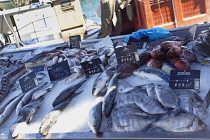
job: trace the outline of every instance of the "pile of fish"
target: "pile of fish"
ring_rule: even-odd
[[[127,88],[122,91],[118,91],[116,88],[118,84],[112,82],[115,81],[115,76],[113,76],[109,84],[108,89],[105,95],[100,97],[97,97],[95,101],[89,111],[89,119],[88,124],[93,133],[98,134],[101,132],[101,127],[102,121],[107,119],[107,131],[127,132],[128,131],[155,131],[157,128],[163,131],[178,132],[189,132],[200,131],[205,130],[207,126],[202,120],[207,114],[206,108],[204,108],[204,102],[198,94],[198,91],[194,90],[186,90],[172,89],[165,85],[150,83],[143,85],[132,87]],[[116,94],[119,94],[117,98]]]

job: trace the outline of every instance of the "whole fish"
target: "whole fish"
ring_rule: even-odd
[[[107,122],[108,126],[108,130],[113,131],[127,132],[128,131],[142,131],[146,129],[155,119],[153,118],[147,118],[140,115],[142,114],[137,111],[132,110],[128,111],[123,111],[123,109],[115,112],[114,112],[108,120]]]
[[[149,114],[155,115],[156,114],[163,114],[167,112],[167,110],[163,108],[163,107],[158,101],[158,100],[150,96],[146,96],[142,98],[136,98],[136,105],[138,106],[144,111]]]
[[[62,113],[63,111],[68,105],[72,99],[73,98],[68,98],[62,102],[58,105],[53,108],[47,115],[45,115],[44,119],[43,119],[39,128],[39,133],[44,136],[46,136],[48,133],[51,127],[56,123],[58,118]]]
[[[177,109],[179,108],[178,103],[178,98],[175,92],[169,87],[165,85],[161,85],[159,84],[155,86],[155,90],[157,97],[159,101],[164,107],[169,108]]]
[[[32,100],[36,100],[43,96],[47,93],[51,91],[55,84],[54,83],[50,83],[50,84],[43,87],[42,90],[38,91],[34,93],[33,92],[32,99]]]
[[[29,121],[31,121],[33,116],[37,111],[40,107],[43,99],[45,98],[40,98],[34,101],[33,100],[26,105],[21,109],[21,112],[20,117],[21,115],[27,124],[31,122]]]
[[[22,99],[23,95],[24,94],[20,94],[18,97],[11,102],[10,101],[10,105],[9,103],[6,108],[5,108],[3,112],[0,116],[0,125],[2,125],[9,117],[13,111],[20,100]]]
[[[191,113],[187,112],[185,113],[180,113],[180,114],[176,116],[173,114],[166,114],[159,120],[153,123],[153,127],[159,127],[166,131],[175,132],[191,132],[198,131],[202,130],[206,128],[206,124],[195,115]]]
[[[21,100],[17,105],[16,109],[16,113],[19,117],[21,109],[21,108],[27,104],[28,103],[29,103],[32,98],[32,95],[36,92],[37,92],[43,88],[44,86],[48,84],[48,82],[45,82],[43,85],[42,83],[38,85],[38,86],[24,94],[23,98]]]
[[[163,81],[163,79],[158,76],[160,69],[152,68],[147,68],[143,69],[141,68],[136,70],[132,73],[135,75],[143,79],[151,81]]]
[[[102,114],[107,118],[110,116],[112,109],[113,108],[116,95],[117,89],[117,75],[119,74],[115,73],[117,74],[114,74],[110,80],[109,85],[108,83],[107,91],[104,97],[103,98],[102,110]]]
[[[157,99],[157,94],[156,96],[155,88],[156,84],[154,83],[149,83],[146,85],[146,89],[148,96],[151,96]]]
[[[81,80],[76,84],[72,85],[63,90],[56,98],[53,102],[52,105],[54,107],[58,105],[68,98],[72,98],[70,97],[74,95],[76,90],[80,88],[86,80],[86,78],[85,78]],[[82,92],[82,91],[78,93],[76,94],[78,94]]]
[[[100,130],[102,119],[102,97],[97,97],[89,111],[88,121],[88,125],[91,130],[94,134],[98,134]]]
[[[107,74],[106,71],[107,70],[104,71],[98,76],[94,82],[92,90],[92,95],[97,96],[98,96],[98,95],[102,89],[106,86],[106,83],[110,80],[111,76],[112,75]]]

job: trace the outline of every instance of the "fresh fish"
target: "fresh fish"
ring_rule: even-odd
[[[22,132],[26,129],[27,124],[21,115],[19,118],[18,116],[18,118],[12,125],[9,130],[9,134],[8,135],[9,139],[15,138]]]
[[[44,119],[43,119],[39,128],[39,133],[44,136],[46,136],[48,133],[51,127],[57,122],[57,118],[61,115],[63,111],[68,105],[72,99],[73,98],[68,98],[62,102],[58,105],[53,108],[47,115],[45,115]]]
[[[156,84],[154,83],[149,83],[146,85],[146,89],[148,96],[151,96],[155,98],[156,100],[157,98],[157,94],[156,96],[155,88]]]
[[[56,98],[53,102],[52,105],[54,107],[58,105],[68,98],[72,98],[73,97],[70,97],[74,95],[76,90],[80,88],[86,80],[87,79],[83,79],[81,80],[77,83],[68,87],[61,92]],[[78,94],[82,92],[81,90],[79,93],[76,94]]]
[[[116,95],[117,89],[117,74],[118,73],[114,74],[112,78],[111,78],[107,88],[107,91],[103,99],[102,109],[102,113],[107,119],[110,116],[112,109],[113,108]]]
[[[159,84],[155,86],[155,90],[157,97],[159,101],[164,107],[168,108],[172,108],[177,109],[179,108],[178,103],[178,98],[175,92],[169,87],[165,85],[161,85]]]
[[[156,114],[163,114],[167,112],[167,110],[163,108],[163,107],[155,98],[148,96],[146,96],[142,98],[136,98],[136,105],[138,106],[144,111],[149,114],[155,115]]]
[[[20,117],[21,115],[27,124],[31,122],[29,121],[31,121],[33,116],[37,111],[40,107],[43,99],[45,98],[40,98],[38,99],[33,101],[33,100],[26,105],[21,109],[21,112]]]
[[[195,115],[191,113],[187,112],[185,113],[181,113],[178,115],[174,115],[173,113],[169,114],[165,114],[161,119],[153,123],[153,127],[159,127],[166,131],[175,132],[189,132],[200,131],[206,128],[206,124]]]
[[[65,79],[65,83],[68,83],[73,81],[82,76],[82,74],[80,73],[73,73]]]
[[[205,97],[206,105],[206,110],[209,106],[210,100],[210,89]]]
[[[100,130],[102,119],[102,97],[97,97],[89,111],[88,124],[89,127],[94,134],[98,134]]]
[[[23,96],[23,94],[20,94],[18,97],[11,102],[10,101],[10,105],[9,103],[6,108],[5,108],[3,112],[0,116],[0,125],[2,125],[9,117],[15,108],[16,106]]]
[[[156,119],[152,118],[141,116],[142,113],[138,111],[134,110],[130,110],[123,111],[123,109],[115,112],[114,112],[108,120],[107,122],[108,126],[108,129],[111,131],[119,131],[123,132],[132,131],[142,131],[146,129],[146,128]]]
[[[0,90],[0,102],[9,94],[10,88],[15,81],[16,80],[26,72],[26,70],[24,66],[22,66],[8,73],[2,77],[2,82],[1,80],[2,86]]]
[[[16,113],[19,117],[21,109],[21,108],[27,104],[28,103],[29,103],[32,98],[32,95],[36,92],[37,92],[41,89],[46,85],[49,83],[47,82],[43,83],[45,84],[40,84],[35,88],[26,93],[25,93],[23,97],[17,105],[16,109]]]
[[[35,92],[33,94],[31,99],[34,100],[36,100],[45,95],[46,93],[50,92],[55,84],[54,83],[50,83],[50,84],[43,87],[42,90]]]
[[[111,76],[106,73],[106,70],[104,71],[98,76],[94,82],[92,90],[92,95],[97,96],[98,96],[99,92],[100,94],[101,89],[105,87],[107,82],[110,80]]]
[[[158,75],[160,71],[160,69],[153,68],[149,68],[141,69],[141,68],[136,70],[132,73],[135,75],[143,79],[151,81],[163,81],[163,79],[158,76]]]
[[[0,114],[2,114],[7,106],[15,99],[20,95],[18,95],[10,99],[4,103],[0,105]]]

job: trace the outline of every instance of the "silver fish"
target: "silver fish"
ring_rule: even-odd
[[[111,65],[115,63],[116,62],[117,62],[116,54],[115,53],[111,55],[108,60],[108,64]]]
[[[10,101],[10,105],[9,103],[3,112],[0,116],[0,125],[2,125],[9,117],[15,108],[18,102],[22,99],[23,95],[24,94],[20,94],[18,97],[11,102]]]
[[[149,114],[155,115],[156,114],[163,114],[167,112],[167,110],[165,110],[161,104],[154,98],[150,96],[146,96],[142,98],[136,98],[136,105],[138,106],[144,111]]]
[[[169,87],[165,85],[161,85],[159,84],[155,86],[155,90],[157,97],[159,101],[164,107],[168,108],[172,108],[177,109],[179,108],[178,103],[178,98],[175,92]]]
[[[98,134],[100,130],[102,119],[102,97],[97,97],[89,111],[88,124],[89,127],[94,134]]]
[[[27,104],[28,103],[29,103],[32,98],[32,95],[36,92],[43,88],[44,86],[48,84],[48,82],[43,83],[45,84],[40,84],[35,88],[24,94],[23,98],[21,100],[17,105],[16,109],[16,113],[19,117],[21,109],[21,108]]]
[[[102,109],[102,113],[107,119],[110,116],[112,109],[113,108],[116,95],[117,89],[117,75],[119,74],[115,73],[117,74],[114,74],[112,78],[111,78],[107,88],[107,91],[103,99]]]
[[[110,80],[111,76],[106,73],[106,70],[100,74],[96,79],[94,82],[92,90],[92,95],[97,96],[98,96],[98,95],[102,89],[106,86],[106,83]]]
[[[39,133],[44,136],[46,136],[48,133],[51,127],[57,122],[57,118],[61,115],[63,111],[68,105],[72,99],[73,98],[69,98],[63,101],[63,102],[56,106],[46,115],[45,116],[41,123],[40,127],[39,128]]]
[[[33,100],[26,105],[21,109],[21,114],[20,114],[23,118],[27,124],[31,122],[29,121],[31,121],[33,116],[37,111],[40,107],[43,99],[45,98],[40,98],[34,101]]]
[[[187,112],[185,113],[180,113],[180,114],[176,116],[173,114],[166,114],[164,117],[157,121],[153,123],[153,127],[159,127],[166,131],[177,132],[191,132],[198,131],[202,130],[206,128],[206,124],[195,115],[191,113]]]
[[[163,81],[163,79],[158,76],[160,70],[155,68],[147,68],[143,69],[141,68],[136,70],[132,73],[135,75],[143,79],[151,81]]]
[[[27,126],[26,128],[27,124],[23,118],[22,116],[19,117],[18,118],[12,125],[9,130],[9,135],[8,136],[10,140],[10,137],[15,138],[22,132],[23,132],[23,130],[27,128]]]
[[[72,98],[73,96],[73,95],[81,93],[83,91],[78,92],[80,93],[75,93],[75,91],[81,87],[86,80],[86,78],[85,78],[83,79],[82,79],[77,83],[68,87],[61,92],[56,98],[53,102],[52,105],[54,107],[58,105],[68,98]]]
[[[142,131],[148,127],[155,119],[153,118],[147,118],[140,115],[142,114],[135,110],[123,111],[123,109],[115,112],[114,112],[108,120],[107,122],[108,124],[108,129],[111,131],[119,131],[123,132],[132,131]]]

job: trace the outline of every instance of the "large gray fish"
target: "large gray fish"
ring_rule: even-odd
[[[11,102],[10,101],[10,105],[9,103],[6,108],[5,108],[3,112],[0,116],[0,125],[2,125],[9,117],[13,111],[20,100],[22,99],[23,95],[24,94],[20,94],[18,97]]]
[[[102,119],[102,97],[97,97],[89,111],[88,124],[89,127],[94,134],[98,134],[100,130]]]
[[[178,102],[178,98],[175,92],[169,87],[165,85],[161,85],[159,84],[155,86],[155,89],[157,97],[159,101],[164,107],[168,108],[179,109]]]
[[[19,96],[18,95],[10,99],[4,103],[0,105],[0,114],[3,113],[3,112],[7,106],[8,105],[15,99]]]
[[[21,109],[21,108],[27,104],[28,103],[29,103],[32,98],[32,95],[36,92],[37,92],[41,89],[46,85],[49,83],[47,82],[43,83],[45,84],[40,84],[36,87],[28,92],[24,94],[23,98],[21,100],[17,105],[16,109],[16,113],[19,117]]]
[[[44,136],[46,136],[48,133],[51,127],[56,123],[58,118],[62,113],[63,111],[68,105],[72,99],[73,98],[67,98],[67,99],[63,101],[63,102],[56,106],[46,115],[45,116],[41,123],[40,127],[39,128],[39,133]]]
[[[53,102],[52,105],[54,107],[58,105],[68,98],[72,98],[70,97],[74,95],[76,90],[80,88],[86,80],[87,79],[82,79],[82,80],[75,84],[68,87],[61,92],[56,98]],[[78,94],[82,92],[81,90],[79,93],[76,94]]]
[[[147,68],[143,69],[141,68],[136,70],[132,73],[135,75],[143,79],[151,81],[163,81],[163,79],[158,76],[160,69],[152,68]]]
[[[31,122],[29,121],[31,121],[33,116],[41,106],[42,100],[45,98],[41,97],[43,98],[40,98],[36,100],[31,100],[31,102],[30,102],[21,109],[21,114],[20,114],[23,118],[27,124]]]
[[[156,114],[163,114],[167,112],[167,110],[163,108],[163,107],[158,101],[158,100],[150,96],[146,96],[142,98],[136,98],[136,105],[138,106],[144,111],[149,114],[155,115]]]
[[[112,109],[113,108],[116,95],[117,89],[117,75],[119,74],[115,73],[117,74],[114,74],[112,78],[111,78],[107,88],[108,89],[103,99],[102,110],[102,114],[106,117],[108,118],[110,116]]]
[[[115,112],[114,112],[108,120],[107,123],[108,125],[108,129],[111,131],[119,131],[123,132],[132,131],[142,131],[148,127],[148,126],[156,119],[142,116],[140,115],[142,114],[135,110],[130,110],[123,111],[123,109],[120,110]]]
[[[159,120],[153,123],[153,127],[159,127],[166,131],[177,132],[189,132],[200,131],[206,128],[206,124],[195,115],[191,113],[187,112],[185,113],[181,113],[178,115],[177,116],[172,113],[173,114],[167,114]]]
[[[112,75],[107,74],[106,71],[107,70],[104,71],[98,76],[94,82],[92,90],[92,95],[97,96],[98,96],[98,95],[102,89],[106,86],[106,83],[110,80],[111,76]]]

